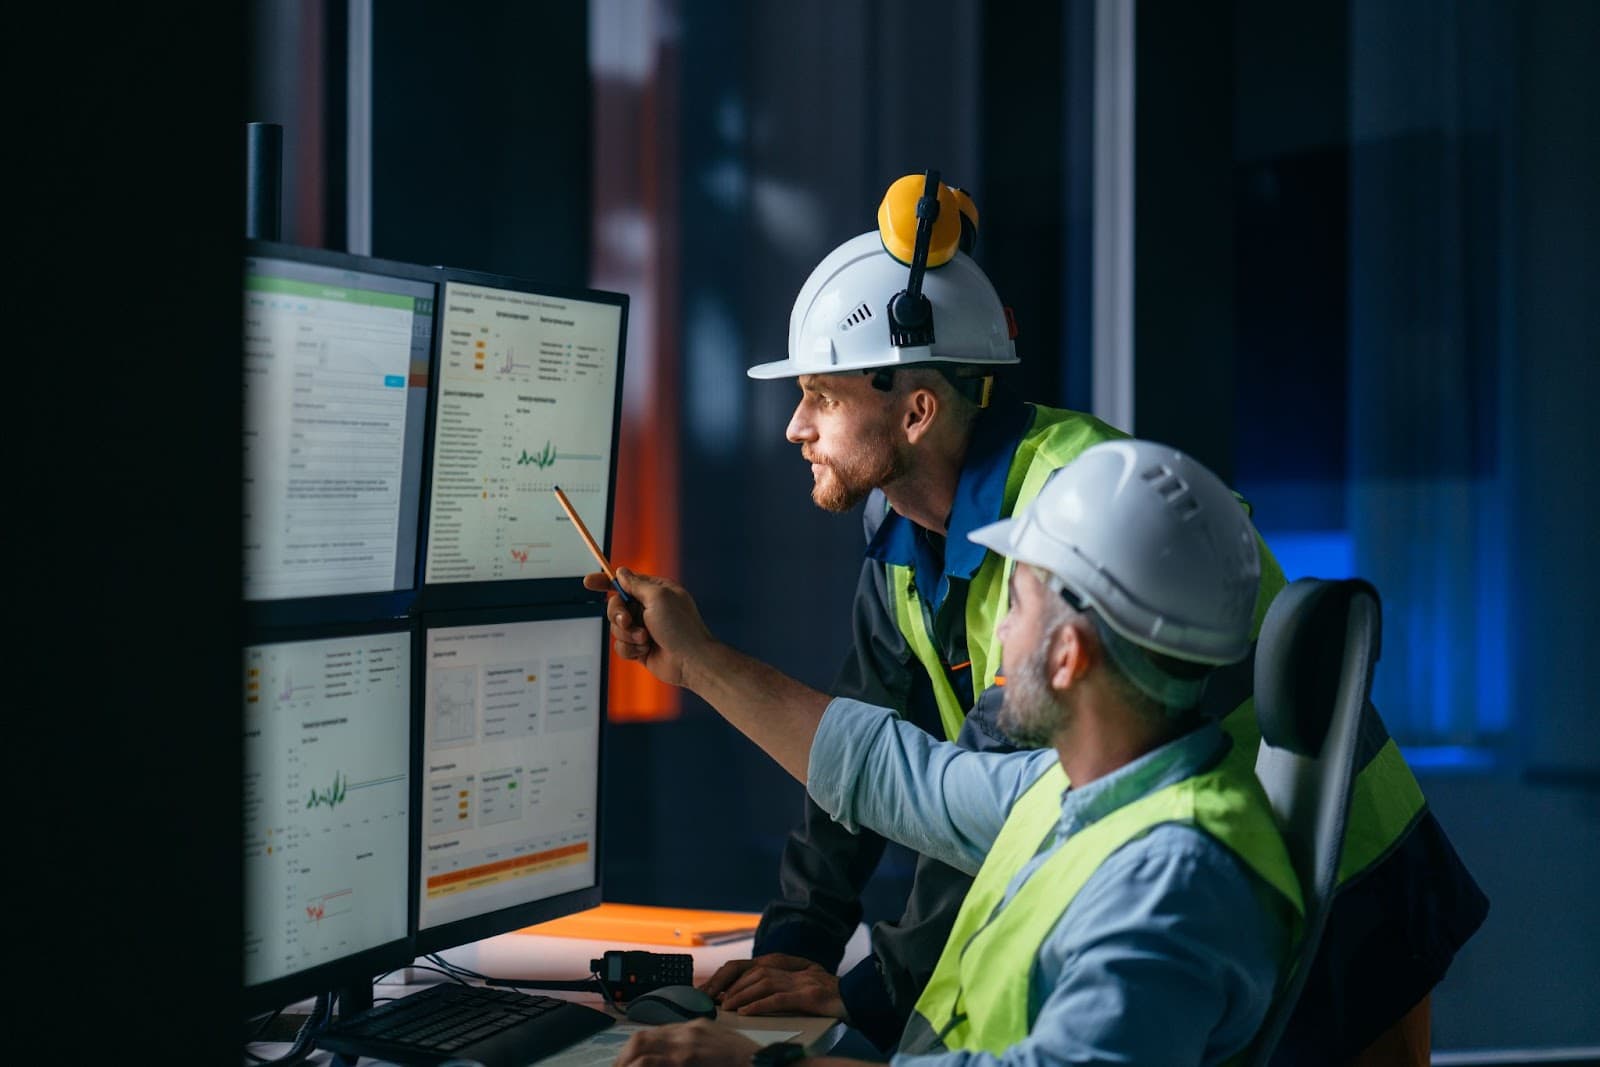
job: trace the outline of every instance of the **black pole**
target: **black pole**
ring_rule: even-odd
[[[245,230],[247,239],[281,240],[282,162],[283,128],[280,124],[252,122],[247,124],[247,173]]]

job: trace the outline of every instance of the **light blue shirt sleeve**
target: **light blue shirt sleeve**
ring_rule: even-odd
[[[1245,1047],[1263,1021],[1288,944],[1288,926],[1266,889],[1226,849],[1199,830],[1167,824],[1117,852],[1090,878],[1048,937],[1032,972],[1030,995],[1036,1018],[1029,1036],[1000,1055],[960,1052],[893,1058],[900,1067],[1057,1064],[1220,1064]]]
[[[852,830],[863,826],[969,874],[976,873],[1017,798],[1059,758],[1053,749],[1006,753],[978,753],[938,740],[887,709],[838,697],[828,704],[810,753],[807,789],[821,808]]]

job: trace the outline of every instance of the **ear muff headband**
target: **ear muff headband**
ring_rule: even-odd
[[[975,247],[978,231],[978,211],[972,199],[965,191],[958,187],[950,186],[949,190],[955,199],[960,212],[961,234],[959,244],[960,251],[971,255]]]

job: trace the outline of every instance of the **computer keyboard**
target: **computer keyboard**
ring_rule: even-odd
[[[519,1067],[552,1054],[614,1024],[614,1017],[601,1010],[554,998],[489,987],[446,983],[376,1006],[360,1014],[331,1024],[316,1039],[317,1048],[404,1064],[431,1065],[450,1059],[468,1059],[492,1067]]]

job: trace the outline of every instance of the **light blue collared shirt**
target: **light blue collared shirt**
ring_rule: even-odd
[[[999,1056],[966,1052],[894,1057],[895,1064],[1030,1064],[1043,1063],[1218,1064],[1244,1048],[1264,1019],[1289,942],[1287,919],[1275,894],[1214,838],[1187,825],[1165,824],[1117,851],[1089,878],[1042,944],[1030,978],[1031,1034]],[[970,751],[932,737],[884,709],[839,697],[829,704],[811,750],[807,788],[819,805],[848,827],[864,826],[970,874],[976,873],[1014,803],[1058,758],[1053,748],[1002,754]],[[1134,800],[1213,766],[1231,743],[1217,726],[1193,731],[1078,789],[1065,790],[1057,830],[1006,887],[1001,912],[1034,870],[1076,832]]]

